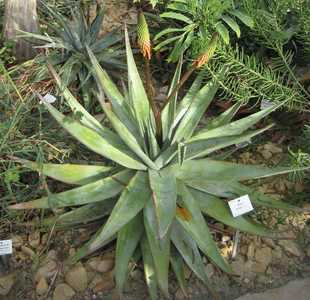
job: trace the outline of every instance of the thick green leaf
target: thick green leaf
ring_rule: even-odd
[[[88,127],[100,132],[103,130],[103,127],[97,119],[95,118],[89,113],[85,109],[76,99],[69,90],[68,88],[64,88],[60,78],[51,64],[47,64],[50,72],[54,78],[56,82],[58,87],[62,93],[63,96],[66,100],[71,109],[75,114],[79,114],[79,119],[81,123]]]
[[[249,165],[227,162],[208,159],[201,159],[199,160],[185,161],[182,166],[174,165],[171,167],[174,171],[177,178],[183,181],[200,179],[198,180],[229,181],[240,181],[258,178],[270,177],[273,176],[286,174],[297,170],[289,167],[283,167],[271,168],[263,166]]]
[[[240,102],[237,102],[228,109],[221,114],[217,117],[208,122],[204,130],[209,130],[229,124],[235,115],[239,110],[242,105],[242,104],[241,100]]]
[[[120,198],[117,202],[109,218],[106,223],[99,231],[95,238],[82,247],[76,254],[72,260],[76,261],[93,252],[97,250],[109,239],[113,236],[125,225],[130,221],[142,210],[146,202],[151,198],[151,193],[148,187],[148,178],[147,173],[139,171],[131,180],[128,185],[124,190]]]
[[[215,151],[220,150],[226,147],[239,144],[239,143],[248,142],[254,137],[261,134],[267,130],[268,130],[274,125],[272,124],[264,128],[254,131],[248,132],[244,134],[233,136],[222,137],[196,141],[185,144],[186,150],[185,156],[185,160],[188,160],[196,158],[200,158],[205,156]]]
[[[145,134],[145,127],[149,125],[149,121],[151,110],[150,112],[150,107],[146,92],[145,90],[134,60],[133,54],[131,48],[128,33],[126,29],[125,33],[126,49],[127,56],[128,78],[129,92],[130,98],[134,112],[135,112],[135,116],[140,126],[141,133]]]
[[[47,176],[66,183],[70,184],[83,185],[89,183],[106,176],[112,169],[112,167],[109,167],[97,165],[89,165],[67,164],[63,164],[43,163],[35,162],[19,158],[14,158],[14,160],[22,164],[26,167],[39,172]]]
[[[241,134],[254,125],[262,119],[283,105],[284,104],[279,104],[265,109],[253,114],[249,116],[233,122],[220,127],[214,128],[209,130],[208,128],[203,130],[199,132],[190,139],[190,141],[205,139],[216,137],[224,136],[237,135]]]
[[[226,44],[228,45],[230,40],[229,33],[229,32],[225,26],[222,22],[219,22],[216,26],[215,28],[217,32],[218,32],[225,43]]]
[[[157,236],[158,226],[157,222],[154,208],[150,199],[149,199],[143,212],[144,218],[144,224],[148,241],[151,251],[154,263],[154,267],[156,272],[156,277],[160,288],[164,295],[169,299],[168,284],[169,265],[170,253],[170,231],[160,241]]]
[[[188,30],[189,29],[193,28],[193,25],[187,25],[186,27],[182,28],[166,28],[155,35],[154,40],[155,41],[156,41],[162,37],[163,36],[171,33],[178,32],[184,32]]]
[[[78,140],[93,151],[110,159],[114,161],[119,164],[132,169],[145,170],[146,168],[142,163],[135,159],[135,155],[128,149],[126,151],[127,146],[123,144],[123,143],[114,133],[107,129],[102,130],[101,134],[81,124],[80,122],[65,116],[56,109],[51,105],[47,103],[44,103],[48,110],[64,129],[65,129]]]
[[[187,188],[182,182],[178,182],[178,192],[182,198],[182,204],[189,212],[192,216],[190,220],[184,220],[177,215],[177,219],[185,230],[190,234],[204,254],[209,257],[211,261],[224,271],[228,273],[232,273],[231,267],[221,255],[218,248],[204,219],[199,206]]]
[[[164,143],[169,137],[169,133],[171,128],[171,126],[174,120],[176,108],[176,102],[178,97],[178,93],[176,93],[174,97],[170,101],[168,105],[166,106],[162,112],[162,125],[163,139]],[[168,96],[169,96],[178,84],[181,76],[182,71],[183,59],[183,55],[181,55],[170,87],[168,92]]]
[[[205,266],[196,243],[188,232],[183,228],[179,222],[175,222],[172,227],[171,239],[178,251],[182,256],[184,260],[192,271],[194,272],[199,279],[206,283],[208,280],[205,270]]]
[[[112,176],[85,185],[80,187],[56,194],[52,194],[47,197],[42,197],[42,198],[10,206],[11,209],[27,209],[50,208],[57,208],[80,205],[102,201],[113,197],[117,195],[126,188],[126,186],[133,176],[134,172],[129,170],[125,170]]]
[[[113,107],[113,111],[116,115],[128,129],[137,139],[140,145],[142,145],[140,133],[137,127],[137,124],[134,123],[134,118],[130,113],[129,106],[128,108],[129,103],[125,100],[123,96],[119,91],[117,87],[111,79],[105,70],[103,70],[97,59],[90,49],[88,47],[88,53],[91,60],[92,66],[92,70],[97,80],[99,86],[109,98]]]
[[[235,9],[236,10],[230,10],[229,13],[234,16],[235,16],[246,25],[250,27],[251,28],[255,27],[254,26],[254,22],[253,19],[249,16],[243,13],[239,10]]]
[[[186,140],[190,138],[198,124],[205,111],[213,99],[218,89],[219,85],[218,80],[212,80],[201,89],[195,96],[177,128],[172,143],[181,141],[185,139]]]
[[[250,198],[254,205],[263,206],[273,208],[281,209],[289,211],[295,211],[299,212],[303,211],[303,209],[291,204],[272,197],[259,192],[251,188],[239,183],[233,183],[232,187],[237,195],[240,196],[247,194],[251,197]]]
[[[101,29],[102,29],[102,25],[104,17],[105,11],[105,10],[102,6],[96,16],[89,29],[89,34],[90,38],[89,41],[86,41],[90,44],[93,44],[96,40],[97,39]]]
[[[156,170],[158,169],[154,162],[150,159],[146,153],[144,153],[140,146],[138,141],[135,137],[127,128],[122,122],[112,111],[108,105],[103,105],[103,110],[104,108],[105,113],[112,125],[115,130],[119,135],[127,146],[145,163],[148,167]]]
[[[176,42],[173,49],[169,55],[167,59],[168,62],[177,62],[181,55],[186,52],[186,50],[190,47],[192,42],[194,38],[194,32],[193,30],[189,32],[188,32],[180,39]]]
[[[231,181],[217,180],[208,180],[196,178],[197,179],[190,179],[185,181],[186,185],[198,190],[218,197],[231,198],[235,197],[237,195],[234,190],[235,189],[231,186],[236,182]]]
[[[158,232],[157,236],[161,239],[166,235],[175,216],[176,210],[176,201],[177,197],[176,186],[176,180],[173,173],[170,172],[170,169],[164,169],[160,171],[149,170],[149,176],[150,184],[152,192],[152,204],[154,208],[155,213]]]
[[[95,203],[88,204],[74,209],[59,216],[44,219],[41,225],[48,226],[54,226],[54,225],[58,228],[71,227],[77,225],[89,224],[89,223],[94,221],[99,220],[109,215],[112,209],[115,204],[115,201],[112,200],[108,201],[103,201]]]
[[[173,270],[176,276],[178,282],[184,295],[187,297],[186,284],[185,274],[184,269],[184,264],[182,256],[177,252],[175,251],[176,252],[172,254],[170,259]]]
[[[143,226],[141,226],[143,220],[141,217],[141,213],[135,217],[128,223],[122,227],[117,236],[116,254],[115,265],[115,277],[116,285],[121,295],[127,278],[128,272],[128,265],[131,258],[140,240],[143,233]]]
[[[166,12],[159,15],[163,18],[167,18],[174,19],[180,21],[182,21],[188,24],[192,24],[193,23],[191,19],[180,13],[172,12]]]
[[[247,217],[243,216],[233,217],[229,208],[228,204],[223,200],[209,194],[204,193],[194,189],[190,189],[190,193],[199,205],[202,212],[219,221],[227,225],[242,231],[261,236],[275,238],[277,235],[276,231],[271,230],[262,224],[258,223]]]
[[[145,278],[148,288],[149,294],[151,298],[151,300],[157,300],[158,298],[158,283],[157,281],[155,268],[154,261],[152,255],[150,246],[146,237],[144,236],[142,239],[141,243],[141,247],[143,259],[144,269]]]
[[[225,22],[236,34],[239,39],[241,34],[241,33],[239,25],[236,22],[236,21],[227,15],[224,15],[221,17]]]

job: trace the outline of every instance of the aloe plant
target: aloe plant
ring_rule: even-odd
[[[102,225],[94,236],[70,259],[74,263],[116,239],[116,255],[115,276],[117,287],[121,293],[127,278],[129,262],[133,256],[142,258],[147,283],[151,299],[157,299],[158,289],[169,299],[168,276],[171,266],[182,288],[186,292],[183,269],[185,264],[208,286],[208,282],[202,258],[203,254],[220,269],[231,274],[232,270],[226,259],[222,257],[209,229],[205,216],[211,217],[238,230],[261,236],[276,237],[277,233],[246,216],[233,217],[225,200],[248,193],[254,205],[287,210],[300,210],[288,203],[271,198],[245,185],[243,181],[256,179],[291,172],[290,168],[279,167],[274,169],[263,166],[238,164],[215,159],[211,156],[218,150],[244,142],[270,129],[272,125],[256,130],[250,130],[254,125],[280,106],[273,106],[238,120],[232,121],[240,106],[238,103],[208,123],[204,128],[198,127],[199,122],[217,92],[221,78],[226,75],[224,71],[213,80],[203,84],[202,75],[197,76],[187,94],[179,101],[177,93],[171,94],[179,84],[182,70],[182,60],[178,64],[167,98],[171,100],[160,109],[161,135],[157,137],[155,116],[135,63],[128,36],[126,31],[126,43],[128,74],[128,91],[122,94],[99,63],[89,48],[88,52],[92,63],[92,71],[96,78],[100,91],[100,102],[112,129],[106,127],[88,113],[73,96],[68,89],[63,90],[63,96],[74,113],[79,112],[79,120],[64,115],[49,103],[42,101],[47,109],[60,125],[80,142],[96,153],[113,162],[109,167],[100,162],[96,165],[44,164],[18,159],[25,166],[57,180],[78,186],[70,190],[11,206],[10,209],[53,209],[71,207],[69,211],[44,222],[58,226],[77,225],[102,220]],[[59,88],[61,83],[55,74]]]
[[[26,32],[22,32],[20,36],[28,39],[32,42],[38,45],[38,49],[53,50],[48,54],[48,59],[58,71],[62,77],[63,86],[67,86],[74,82],[78,81],[83,94],[84,103],[88,107],[90,106],[91,92],[93,87],[91,74],[88,68],[90,63],[87,51],[87,46],[91,49],[103,67],[118,76],[120,70],[126,69],[123,60],[125,52],[121,43],[122,35],[118,34],[115,30],[100,37],[100,33],[104,19],[105,13],[104,7],[99,7],[98,12],[94,20],[88,25],[86,17],[81,9],[76,6],[71,9],[71,18],[64,16],[42,2],[42,9],[55,21],[47,23],[47,29],[50,31],[43,34],[37,34]]]

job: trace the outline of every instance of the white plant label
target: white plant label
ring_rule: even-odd
[[[50,104],[54,103],[57,99],[56,97],[48,93],[49,94],[46,94],[43,98],[43,99],[46,103]]]
[[[268,100],[263,99],[261,102],[260,109],[262,110],[272,107],[274,104]]]
[[[251,201],[248,195],[244,195],[244,196],[238,198],[230,201],[228,203],[233,216],[233,217],[237,217],[241,215],[245,214],[253,210],[254,209],[252,205]]]
[[[0,256],[3,255],[13,254],[12,253],[12,240],[0,240]]]

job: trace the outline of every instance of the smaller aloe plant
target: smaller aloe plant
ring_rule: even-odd
[[[71,11],[71,18],[65,17],[47,5],[42,3],[44,9],[56,23],[48,22],[47,27],[54,35],[45,34],[43,35],[24,32],[21,36],[29,39],[34,43],[39,43],[38,48],[45,49],[54,49],[49,55],[48,59],[59,72],[62,80],[63,86],[67,86],[78,79],[83,95],[84,103],[88,106],[90,105],[91,91],[93,87],[91,74],[89,70],[90,61],[87,51],[88,47],[95,55],[102,66],[111,73],[118,74],[119,69],[126,69],[123,60],[126,52],[120,42],[123,37],[114,31],[101,37],[100,34],[105,14],[104,7],[99,7],[98,14],[89,26],[82,10],[75,6]]]
[[[168,102],[154,113],[136,66],[126,30],[126,43],[128,74],[128,91],[123,95],[99,63],[90,49],[88,51],[101,94],[100,102],[113,130],[106,127],[88,113],[72,95],[68,89],[63,90],[63,95],[74,113],[79,112],[80,120],[65,116],[49,103],[42,102],[58,123],[79,141],[98,154],[114,162],[110,167],[102,165],[42,164],[21,159],[17,159],[27,167],[60,181],[79,186],[70,190],[24,203],[12,205],[10,209],[53,209],[71,207],[70,211],[44,222],[61,226],[77,225],[101,219],[103,224],[92,238],[70,260],[76,262],[116,239],[116,254],[115,277],[118,290],[122,293],[127,278],[129,262],[133,256],[142,257],[146,281],[151,299],[158,299],[158,289],[169,299],[168,277],[170,266],[185,294],[184,267],[185,263],[201,281],[209,285],[202,258],[202,253],[220,269],[231,274],[232,269],[217,247],[204,216],[208,216],[236,229],[260,236],[277,237],[277,233],[245,216],[232,217],[226,199],[248,194],[254,205],[280,209],[300,211],[300,209],[280,200],[273,199],[245,185],[244,181],[293,172],[290,168],[270,168],[262,166],[240,164],[213,159],[211,155],[217,151],[248,140],[270,129],[272,125],[252,131],[252,126],[278,108],[278,104],[238,120],[232,121],[240,106],[239,102],[203,127],[198,129],[199,122],[217,92],[223,72],[210,82],[203,84],[202,74],[198,75],[187,94],[179,102],[177,90],[181,83],[182,59],[178,65],[167,96]],[[157,135],[156,121],[160,116],[161,134]],[[63,86],[55,73],[59,87]],[[103,98],[103,92],[109,100]]]

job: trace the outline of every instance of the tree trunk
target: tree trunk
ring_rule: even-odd
[[[5,7],[4,30],[4,37],[8,40],[15,41],[16,43],[15,51],[14,53],[18,61],[21,61],[29,59],[35,56],[36,52],[29,42],[27,42],[21,38],[17,38],[20,33],[19,30],[36,33],[38,31],[37,16],[37,0],[5,0]]]

